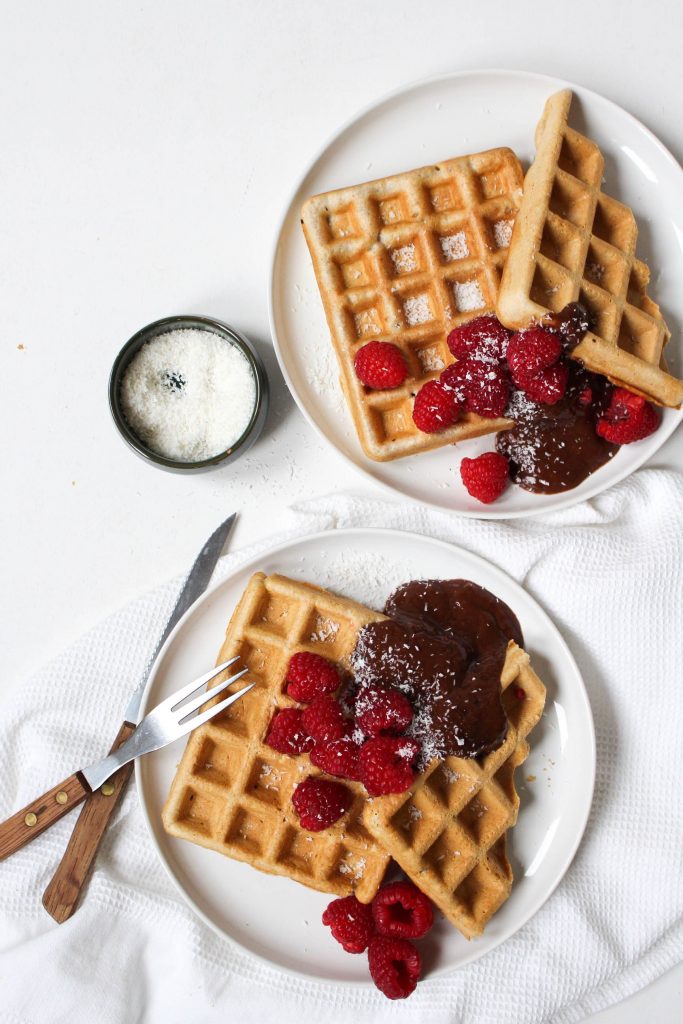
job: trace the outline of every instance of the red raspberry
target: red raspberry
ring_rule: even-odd
[[[625,389],[616,387],[611,393],[609,405],[604,414],[597,419],[596,432],[607,441],[621,445],[641,440],[656,431],[660,423],[659,417],[654,407],[644,398]]]
[[[339,687],[341,680],[337,669],[334,663],[319,655],[307,652],[298,652],[291,657],[287,672],[287,693],[294,700],[307,703],[317,697],[334,691]]]
[[[450,350],[456,359],[472,358],[486,362],[498,362],[504,358],[511,333],[498,320],[493,314],[487,314],[476,318],[453,329],[448,336],[447,343]]]
[[[558,362],[562,353],[562,346],[558,337],[539,327],[533,327],[513,335],[508,345],[506,358],[514,383],[523,389],[527,380],[543,370]]]
[[[365,951],[374,932],[374,927],[372,910],[370,904],[361,904],[353,894],[346,897],[333,900],[327,907],[322,916],[322,923],[330,927],[332,935],[348,953],[361,953]]]
[[[384,936],[412,939],[422,938],[433,925],[433,910],[429,899],[412,882],[400,881],[384,885],[375,896],[372,903],[372,912],[378,933]]]
[[[368,961],[371,976],[378,989],[390,999],[399,999],[408,997],[414,990],[420,977],[421,969],[421,958],[417,949],[408,939],[375,936],[370,939],[368,950]]]
[[[319,832],[331,826],[350,808],[353,798],[351,792],[344,786],[339,783],[317,777],[309,777],[297,785],[292,795],[292,802],[302,827],[308,831]]]
[[[365,735],[373,737],[383,734],[399,734],[405,731],[412,721],[413,715],[412,706],[406,696],[397,690],[374,687],[365,687],[359,693],[356,705],[356,722]]]
[[[402,351],[396,345],[386,342],[378,342],[374,341],[367,344],[358,350],[354,359],[354,366],[357,377],[365,385],[376,390],[390,389],[402,386],[409,374],[409,369]]]
[[[503,367],[496,363],[489,363],[471,359],[461,359],[455,364],[446,368],[440,376],[441,383],[451,389],[464,400],[466,410],[490,418],[502,416],[508,404],[510,389],[509,378]]]
[[[361,779],[368,793],[373,796],[402,792],[410,788],[415,778],[413,766],[420,751],[420,745],[413,738],[381,736],[368,740],[360,749],[360,767]]]
[[[558,363],[528,378],[520,388],[532,401],[550,405],[554,404],[563,398],[567,389],[569,374],[568,366],[564,363]]]
[[[360,764],[359,759],[360,747],[349,736],[325,742],[318,742],[310,753],[311,762],[326,773],[332,775],[360,782]]]
[[[508,484],[509,474],[509,464],[507,459],[498,452],[487,452],[475,458],[463,458],[460,465],[460,473],[464,485],[470,495],[483,503],[487,504],[496,500],[503,492]]]
[[[324,695],[314,699],[310,705],[303,710],[302,722],[305,729],[316,742],[323,742],[339,739],[350,732],[352,725],[345,717],[341,706],[338,701],[328,695]]]
[[[431,380],[424,384],[415,397],[413,409],[413,419],[417,427],[422,431],[428,433],[436,433],[454,424],[459,419],[461,408],[461,403],[452,389],[443,385],[440,380]]]
[[[285,708],[276,712],[271,721],[265,742],[272,748],[282,753],[293,755],[312,750],[314,740],[305,727],[302,721],[302,710],[293,708]]]

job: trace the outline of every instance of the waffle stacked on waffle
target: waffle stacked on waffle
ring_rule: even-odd
[[[345,782],[355,795],[351,809],[333,826],[320,833],[304,832],[291,805],[291,792],[307,776],[320,774],[306,755],[288,758],[266,745],[264,739],[276,708],[294,705],[283,692],[288,661],[295,651],[311,651],[347,666],[360,627],[384,616],[320,589],[275,575],[267,577],[260,573],[254,574],[229,624],[217,663],[239,655],[255,688],[227,710],[191,734],[162,814],[166,831],[273,874],[284,875],[313,888],[342,896],[355,892],[360,901],[369,902],[377,891],[390,856],[368,833],[361,821],[368,797],[359,783]]]
[[[162,814],[166,831],[272,873],[288,876],[313,888],[343,896],[353,891],[361,902],[369,902],[378,889],[391,855],[465,936],[477,935],[509,894],[513,877],[506,854],[506,830],[516,822],[519,800],[514,785],[514,770],[528,755],[526,737],[541,715],[545,692],[524,651],[510,642],[500,681],[510,729],[503,745],[481,761],[453,757],[431,763],[408,792],[370,799],[360,784],[344,781],[354,795],[353,807],[333,826],[318,834],[303,831],[291,806],[291,790],[306,776],[320,774],[306,755],[286,757],[268,747],[263,741],[275,708],[293,704],[282,691],[289,657],[300,649],[320,653],[347,668],[360,628],[385,616],[306,583],[257,573],[251,580],[229,624],[219,661],[239,654],[256,686],[239,702],[191,735]],[[526,690],[524,702],[513,696],[517,685]]]
[[[656,303],[646,294],[650,269],[636,257],[637,226],[631,209],[600,191],[605,160],[596,144],[567,125],[572,95],[568,89],[549,97],[536,132],[536,156],[525,178],[523,198],[514,229],[496,306],[499,319],[509,328],[520,328],[549,312],[557,312],[570,302],[579,301],[591,313],[595,326],[572,353],[590,369],[661,404],[678,407],[683,399],[683,382],[667,374],[662,352],[670,334]]]
[[[426,435],[411,420],[415,392],[452,360],[445,339],[453,327],[495,307],[501,272],[505,263],[511,230],[520,203],[523,175],[517,157],[509,149],[500,148],[315,196],[303,204],[302,221],[341,373],[341,381],[364,452],[374,460],[387,461],[512,426],[508,419],[487,420],[469,412],[454,426],[438,434]],[[352,366],[357,349],[371,340],[389,341],[402,349],[411,373],[404,386],[384,392],[367,389],[358,380]]]
[[[481,934],[487,921],[510,895],[513,878],[506,852],[505,832],[516,823],[520,800],[514,785],[514,770],[526,759],[529,749],[526,737],[539,720],[545,702],[545,687],[530,665],[528,654],[510,641],[502,673],[503,703],[510,723],[504,744],[481,760],[452,757],[432,762],[408,791],[370,802],[364,819],[366,826],[409,876],[453,924],[468,938]],[[520,687],[525,691],[524,700],[519,700],[514,692]]]

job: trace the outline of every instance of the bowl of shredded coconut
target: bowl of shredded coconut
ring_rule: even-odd
[[[268,407],[268,380],[260,358],[248,339],[227,324],[203,316],[175,316],[159,320],[137,332],[122,348],[112,368],[109,385],[110,406],[114,420],[124,440],[136,453],[152,464],[176,472],[208,470],[234,461],[254,443],[264,426]]]

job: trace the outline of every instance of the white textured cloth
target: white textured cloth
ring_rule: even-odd
[[[645,469],[595,499],[554,515],[502,523],[461,519],[410,506],[339,497],[307,503],[291,509],[288,536],[345,526],[387,526],[456,542],[499,564],[545,606],[566,638],[586,681],[597,730],[597,783],[589,826],[576,858],[554,896],[513,938],[471,966],[421,985],[407,1003],[390,1003],[375,991],[302,981],[265,967],[214,934],[192,915],[167,879],[148,838],[133,786],[106,838],[83,906],[68,923],[57,927],[42,910],[40,896],[62,852],[74,817],[67,818],[0,866],[0,1017],[5,1024],[173,1022],[275,1021],[282,1024],[320,1019],[336,1024],[359,1020],[494,1024],[577,1021],[639,989],[683,957],[683,820],[680,796],[683,701],[681,697],[683,578],[680,561],[683,530],[683,475]],[[176,580],[141,598],[100,625],[21,688],[5,708],[0,729],[0,815],[4,817],[75,768],[100,756],[112,737],[112,708],[122,705],[171,607],[180,582]],[[224,556],[216,573],[222,578],[260,548]]]

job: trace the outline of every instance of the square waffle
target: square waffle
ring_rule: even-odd
[[[506,852],[506,831],[516,823],[520,800],[514,785],[514,769],[526,759],[529,749],[526,737],[541,717],[545,700],[545,687],[530,665],[528,654],[510,641],[501,677],[502,697],[509,724],[504,745],[481,759],[450,756],[430,764],[408,791],[370,801],[364,819],[367,828],[455,927],[468,938],[481,934],[487,921],[510,895],[513,878]],[[525,692],[524,700],[518,700],[515,691],[520,686]]]
[[[500,148],[314,196],[302,208],[303,225],[340,370],[342,385],[364,453],[373,460],[385,461],[425,451],[511,426],[511,420],[489,420],[468,412],[456,425],[438,434],[423,434],[412,421],[413,398],[418,389],[453,360],[445,340],[453,327],[495,307],[501,273],[506,260],[511,230],[520,204],[523,176],[520,162],[510,149]],[[392,342],[402,350],[411,374],[402,387],[379,392],[363,386],[354,372],[354,357],[359,348],[373,340]]]
[[[273,874],[284,875],[310,887],[341,896],[355,892],[360,901],[369,902],[378,890],[390,856],[368,833],[361,821],[368,795],[359,783],[345,782],[355,796],[350,810],[333,826],[317,834],[302,829],[290,801],[293,788],[306,777],[321,774],[306,755],[286,757],[265,744],[268,727],[276,708],[297,706],[283,691],[289,658],[297,651],[315,652],[347,668],[359,628],[384,616],[313,586],[275,575],[267,577],[260,573],[254,574],[230,621],[217,664],[238,654],[254,688],[243,698],[191,735],[162,813],[165,831]]]
[[[290,656],[300,649],[319,653],[348,669],[359,629],[385,616],[308,584],[258,573],[253,576],[229,624],[218,661],[238,654],[250,670],[248,678],[257,685],[241,700],[191,735],[162,814],[165,831],[272,873],[286,876],[314,888],[341,896],[354,892],[361,902],[369,902],[378,889],[391,856],[466,937],[480,933],[488,919],[509,895],[513,878],[506,854],[506,830],[515,823],[519,804],[512,775],[528,754],[527,736],[543,710],[545,688],[529,665],[528,655],[511,642],[500,678],[509,727],[504,745],[481,760],[452,757],[431,763],[406,793],[370,799],[361,784],[344,781],[355,797],[352,807],[334,826],[316,834],[302,829],[291,807],[291,791],[305,776],[321,774],[306,755],[288,758],[263,743],[274,710],[294,703],[282,692]],[[514,695],[515,685],[526,690],[524,702]]]
[[[549,97],[536,132],[536,156],[526,176],[522,201],[513,231],[496,307],[499,319],[509,328],[520,328],[550,312],[558,312],[570,302],[579,301],[593,317],[595,331],[587,333],[573,353],[586,367],[663,405],[679,406],[683,400],[683,382],[667,373],[663,353],[670,333],[657,305],[646,293],[650,269],[635,256],[638,229],[632,209],[601,192],[604,159],[596,143],[567,126],[572,91],[564,90]]]

